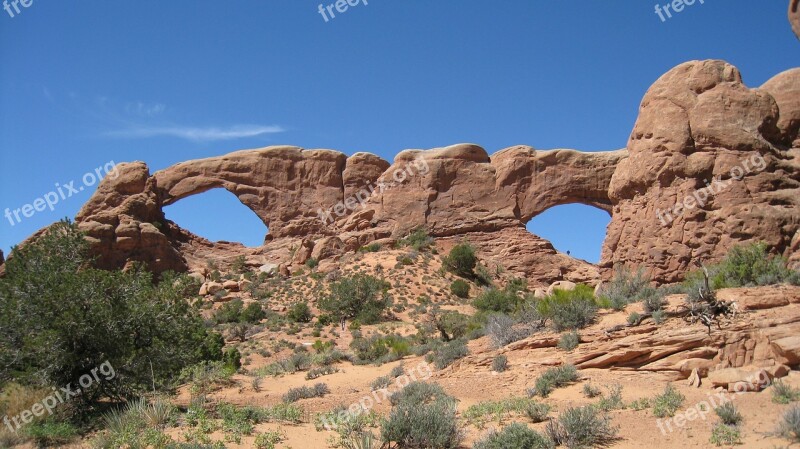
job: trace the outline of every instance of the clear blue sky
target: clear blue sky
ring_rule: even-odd
[[[276,144],[338,149],[348,154],[367,150],[390,160],[400,150],[472,142],[484,146],[490,153],[511,145],[527,144],[539,149],[570,148],[592,151],[623,148],[632,128],[643,93],[662,74],[682,61],[711,58],[724,59],[741,68],[747,85],[754,87],[800,62],[800,45],[788,26],[785,0],[707,0],[690,7],[663,23],[654,12],[655,1],[431,0],[369,0],[326,22],[318,12],[319,1],[297,0],[179,1],[36,0],[13,18],[0,9],[0,211],[18,208],[75,179],[110,161],[144,160],[154,172],[179,161]],[[166,209],[167,217],[204,237],[260,244],[265,227],[227,191],[205,193]],[[609,216],[584,206],[568,206],[551,210],[531,222],[528,228],[554,242],[557,248],[596,262]],[[0,247],[5,250],[60,217],[73,217],[95,188],[90,187],[12,226],[6,217],[0,217]]]

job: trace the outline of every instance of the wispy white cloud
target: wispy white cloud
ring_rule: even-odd
[[[203,142],[225,140],[229,140],[286,132],[283,127],[276,125],[267,126],[257,125],[236,125],[225,128],[215,127],[208,127],[204,128],[196,127],[174,126],[153,127],[149,126],[135,126],[127,129],[108,132],[106,135],[110,137],[125,138],[146,138],[168,136],[193,141]]]

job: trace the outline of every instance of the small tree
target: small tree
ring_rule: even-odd
[[[453,247],[449,253],[443,260],[443,266],[452,273],[465,278],[475,278],[475,273],[474,271],[477,264],[477,259],[475,249],[468,243],[462,243]]]
[[[389,306],[390,302],[388,291],[390,284],[383,280],[367,275],[358,274],[352,277],[342,279],[332,284],[330,295],[322,299],[319,304],[320,309],[328,313],[339,321],[344,331],[346,320],[356,318],[363,324],[371,324],[378,322],[384,310]]]

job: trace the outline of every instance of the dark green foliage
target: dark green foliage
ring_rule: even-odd
[[[483,438],[475,443],[473,449],[552,449],[556,446],[550,439],[529,428],[526,425],[518,423],[512,423],[499,432],[493,431]]]
[[[238,371],[241,367],[241,354],[238,349],[234,348],[230,348],[225,350],[223,354],[222,361],[225,367],[233,370]]]
[[[80,396],[81,400],[92,401],[104,395],[119,396],[152,389],[152,384],[164,388],[183,368],[205,360],[220,360],[223,343],[222,336],[209,332],[197,311],[184,299],[197,293],[198,286],[190,277],[164,273],[160,283],[154,283],[152,275],[139,267],[125,272],[93,269],[87,255],[87,244],[75,225],[63,221],[49,228],[48,232],[23,248],[16,248],[6,264],[6,275],[0,282],[0,382],[18,379],[23,382],[45,385],[68,385],[106,362],[115,368],[117,374],[111,380],[103,377]]]
[[[458,339],[464,336],[468,329],[470,322],[470,317],[467,316],[456,311],[450,311],[440,312],[437,308],[432,313],[434,317],[434,325],[439,332],[442,340],[447,341],[454,339]]]
[[[287,313],[287,318],[293,322],[300,323],[308,323],[314,318],[309,307],[306,303],[302,302],[300,303],[296,303],[290,307]]]
[[[235,299],[224,304],[218,309],[214,315],[214,319],[218,324],[233,323],[250,323],[254,324],[259,322],[267,316],[260,303],[254,302],[245,307],[242,299]]]
[[[68,423],[64,422],[58,422],[53,419],[47,419],[40,422],[34,422],[22,428],[20,431],[24,436],[31,439],[40,447],[53,447],[68,443],[79,435],[79,429]]]
[[[501,290],[490,288],[480,294],[473,302],[474,307],[481,311],[487,312],[495,312],[508,314],[514,312],[524,300],[515,291],[507,289]]]
[[[574,290],[569,291],[556,289],[553,294],[544,298],[537,303],[537,310],[540,316],[551,321],[556,331],[575,330],[582,328],[592,323],[596,316],[598,308],[592,288],[580,283]]]
[[[450,289],[452,293],[456,296],[460,298],[468,298],[470,290],[470,284],[462,279],[457,279],[451,283]]]
[[[373,335],[368,338],[360,337],[354,339],[350,346],[359,360],[367,362],[372,362],[390,359],[396,360],[410,354],[410,343],[403,337],[396,335],[383,336]]]
[[[305,262],[305,266],[308,268],[313,270],[315,268],[319,265],[319,261],[318,260],[314,258],[310,258]]]
[[[388,291],[391,286],[388,282],[371,276],[359,274],[352,277],[344,278],[331,285],[331,294],[321,300],[319,305],[320,309],[328,313],[338,320],[357,318],[362,324],[373,324],[379,321],[384,311],[390,304]]]
[[[254,324],[258,323],[266,317],[266,313],[263,308],[261,304],[257,302],[252,302],[245,307],[242,311],[239,318],[241,322],[251,323]]]
[[[475,268],[477,264],[477,257],[474,249],[469,243],[462,243],[453,247],[447,256],[443,258],[443,265],[447,271],[459,276],[470,279],[475,277]]]
[[[238,274],[244,274],[247,270],[246,259],[244,255],[239,255],[233,262],[231,266],[231,272]]]
[[[456,401],[444,393],[438,385],[432,385],[414,381],[400,392],[392,395],[391,400],[393,407],[389,416],[383,423],[381,435],[385,444],[394,443],[396,448],[417,449],[453,449],[458,447],[461,440],[461,436],[456,415]]]

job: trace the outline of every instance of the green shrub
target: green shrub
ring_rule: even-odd
[[[245,307],[241,312],[239,319],[239,321],[253,324],[258,323],[266,317],[266,313],[263,308],[261,304],[257,302],[252,302]]]
[[[235,299],[224,304],[214,313],[214,319],[218,324],[237,323],[241,321],[241,316],[243,308],[243,301],[240,299]]]
[[[788,404],[797,400],[800,399],[800,391],[783,382],[781,379],[776,379],[772,385],[772,402],[780,404]]]
[[[285,403],[292,403],[302,399],[308,399],[317,397],[321,397],[331,392],[325,383],[318,383],[311,387],[304,386],[290,389],[282,398]]]
[[[422,251],[429,248],[433,244],[433,240],[424,229],[416,229],[403,239],[398,242],[400,246],[408,246],[418,251]]]
[[[223,356],[222,361],[224,366],[234,371],[240,370],[241,366],[241,355],[240,351],[236,348],[229,348],[223,352]]]
[[[470,284],[462,279],[457,279],[451,283],[450,289],[452,293],[456,296],[460,298],[468,298],[470,290]]]
[[[369,362],[397,360],[411,354],[411,346],[407,339],[398,335],[391,335],[385,336],[373,335],[368,338],[360,337],[354,338],[350,346],[353,350],[356,356],[360,361]]]
[[[94,269],[88,254],[88,245],[77,226],[68,222],[60,222],[50,227],[46,232],[24,246],[15,248],[5,265],[6,275],[0,279],[0,376],[5,381],[37,379],[43,385],[74,385],[81,376],[99,367],[125,368],[125,375],[103,376],[89,388],[83,390],[78,400],[89,401],[98,399],[103,393],[124,396],[154,389],[170,387],[181,369],[205,360],[220,360],[224,343],[220,335],[210,332],[198,312],[185,298],[195,297],[198,287],[197,282],[187,276],[162,273],[159,283],[140,266],[123,272]]]
[[[741,444],[741,435],[740,431],[736,426],[732,426],[721,423],[717,423],[712,429],[712,433],[709,441],[717,446],[725,445],[729,446],[739,444]]]
[[[311,380],[327,375],[333,374],[339,371],[337,368],[330,366],[323,366],[323,367],[311,369],[306,374],[306,380]]]
[[[328,313],[339,321],[356,318],[363,324],[373,324],[379,321],[384,311],[390,304],[388,289],[392,286],[387,282],[368,275],[358,274],[352,277],[344,278],[330,285],[331,294],[320,300],[319,305],[320,309]]]
[[[582,390],[585,397],[590,398],[594,398],[601,395],[602,393],[599,389],[595,387],[591,384],[587,383],[583,385],[583,390]]]
[[[715,412],[722,422],[724,424],[730,426],[735,426],[740,424],[743,419],[742,415],[739,412],[732,402],[727,402],[714,409]]]
[[[779,427],[779,432],[783,437],[795,442],[800,442],[800,406],[794,405],[786,411],[782,417]]]
[[[302,302],[296,303],[290,307],[287,313],[287,318],[293,322],[298,323],[308,323],[312,321],[313,316],[309,307],[307,303]]]
[[[786,259],[780,256],[770,256],[769,247],[762,242],[734,247],[720,263],[711,270],[714,274],[713,278],[714,288],[753,286],[778,284],[786,282],[797,285],[800,278],[800,273],[789,268]]]
[[[499,422],[505,421],[513,413],[527,416],[532,422],[536,423],[545,421],[551,407],[528,398],[510,398],[498,401],[483,401],[469,407],[462,415],[467,422],[481,429],[485,427],[486,421],[490,419]]]
[[[638,324],[641,320],[641,316],[639,313],[635,312],[631,312],[627,317],[627,321],[628,325],[632,326]]]
[[[69,423],[57,421],[50,419],[39,422],[34,422],[20,429],[23,436],[32,440],[40,447],[50,447],[59,446],[68,443],[79,435],[79,429]]]
[[[495,314],[488,317],[484,330],[486,335],[488,335],[494,347],[499,348],[503,347],[513,342],[521,340],[528,337],[532,333],[534,329],[530,326],[524,323],[520,324],[516,323],[514,319],[504,314]]]
[[[495,356],[492,362],[492,370],[496,372],[503,372],[507,370],[508,366],[508,358],[504,355]]]
[[[433,363],[437,369],[443,369],[450,365],[457,360],[462,358],[469,354],[469,351],[466,345],[466,341],[459,339],[444,344],[435,350],[433,357]]]
[[[580,334],[576,331],[571,331],[562,334],[559,339],[557,346],[561,349],[565,351],[571,351],[578,347],[580,343]]]
[[[622,385],[616,384],[608,388],[608,394],[603,396],[598,403],[598,409],[605,411],[617,410],[626,408],[622,398]]]
[[[447,256],[443,258],[443,267],[448,271],[458,276],[471,279],[475,277],[475,268],[477,264],[477,257],[475,253],[475,249],[468,243],[462,243],[453,247]]]
[[[305,266],[308,268],[312,270],[315,268],[319,265],[319,261],[318,260],[314,258],[310,258],[305,262]]]
[[[574,365],[565,365],[548,369],[542,375],[537,378],[534,388],[532,392],[544,398],[548,397],[553,390],[564,386],[576,381],[578,379],[577,370]]]
[[[652,294],[654,290],[650,285],[650,279],[645,275],[644,271],[641,267],[635,271],[631,270],[628,266],[624,265],[615,268],[614,275],[610,281],[602,286],[597,295],[608,303],[614,310],[623,310],[629,303],[637,302]]]
[[[515,292],[507,290],[499,290],[495,288],[489,288],[481,293],[473,302],[473,306],[477,309],[483,312],[492,312],[509,314],[515,311],[523,301]]]
[[[655,324],[658,325],[662,324],[666,319],[666,314],[663,310],[660,310],[652,312],[652,318]]]
[[[475,443],[474,449],[553,449],[555,446],[551,440],[522,424],[516,423],[512,423],[499,432],[493,431],[486,436]]]
[[[566,409],[556,421],[551,421],[546,428],[550,439],[558,445],[564,445],[571,449],[587,448],[606,445],[613,441],[616,437],[618,429],[612,426],[609,415],[591,406]]]
[[[393,407],[388,417],[383,423],[381,433],[384,443],[388,444],[395,443],[398,447],[420,449],[426,448],[437,449],[453,449],[458,447],[462,437],[456,416],[456,401],[444,393],[438,385],[425,384],[420,382],[413,382],[390,398]]]
[[[592,323],[596,316],[598,308],[592,289],[586,285],[580,284],[573,290],[569,291],[556,289],[552,294],[544,298],[537,303],[537,311],[541,317],[551,320],[556,331],[575,330],[582,328]]]
[[[661,418],[670,417],[674,416],[677,411],[683,403],[686,397],[676,390],[672,385],[668,385],[665,389],[664,393],[654,398],[652,403],[653,407],[653,413],[656,417]]]

